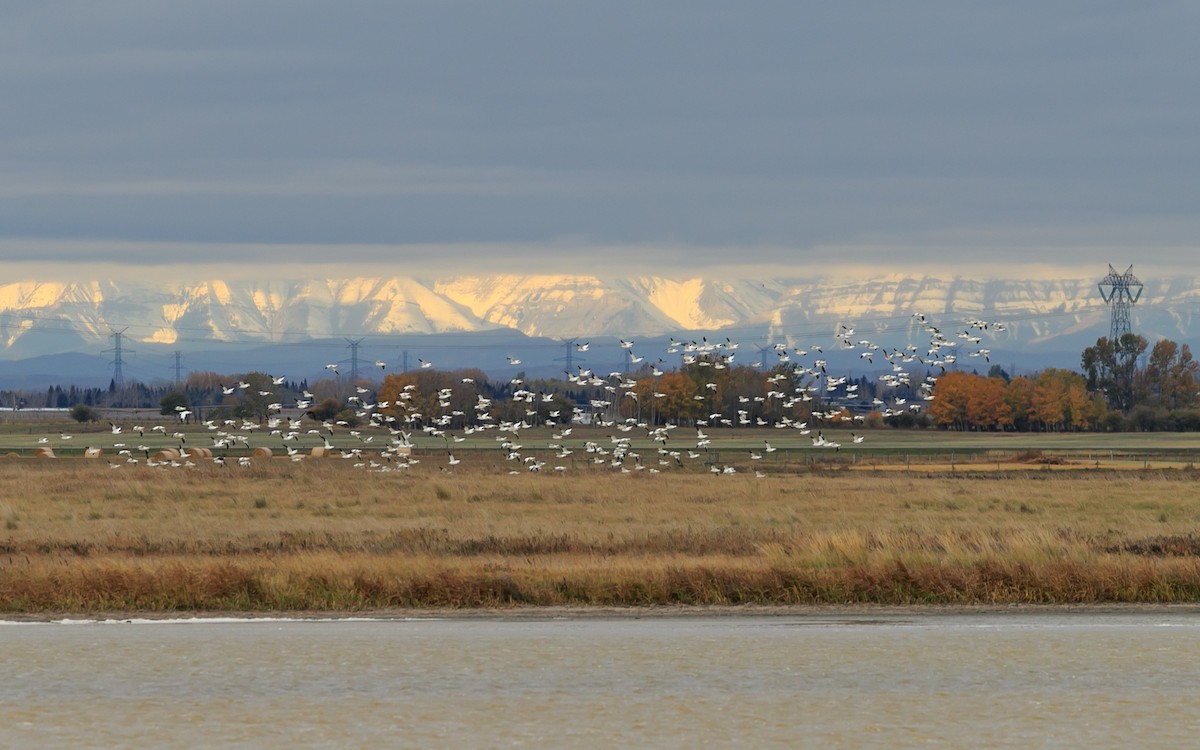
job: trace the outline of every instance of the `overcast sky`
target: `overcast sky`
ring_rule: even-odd
[[[1191,265],[1199,239],[1200,5],[1194,2],[988,2],[912,0],[906,2],[457,0],[206,0],[202,2],[5,0],[0,31],[0,249],[8,277],[106,272],[262,274],[296,278],[309,273],[425,274],[490,270],[691,276],[745,264],[744,273],[805,273],[852,262],[871,275],[919,266],[949,275],[1104,274],[1109,262],[1151,278]]]

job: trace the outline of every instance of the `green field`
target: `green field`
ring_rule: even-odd
[[[562,448],[571,451],[570,457],[554,462],[570,469],[592,463],[588,442],[609,450],[618,438],[628,439],[641,461],[649,465],[664,457],[659,450],[700,457],[682,461],[704,467],[719,464],[767,470],[828,466],[872,467],[1010,464],[1015,461],[1052,466],[1052,458],[1065,465],[1123,468],[1162,466],[1191,466],[1200,462],[1200,433],[964,433],[935,430],[858,430],[864,442],[854,443],[849,428],[815,428],[809,436],[794,429],[703,428],[709,443],[698,449],[696,429],[681,427],[669,431],[666,443],[652,441],[646,430],[575,426],[567,436],[549,427],[523,429],[518,435],[493,429],[468,435],[451,429],[445,436],[432,436],[415,429],[411,433],[415,456],[438,461],[449,451],[465,462],[497,461],[503,466],[504,440],[519,444],[521,455],[553,460]],[[20,421],[0,422],[0,455],[33,456],[38,448],[50,448],[58,458],[79,457],[86,448],[98,448],[107,460],[143,459],[163,449],[205,447],[229,458],[249,455],[255,448],[269,448],[275,457],[284,457],[288,448],[306,455],[317,446],[333,445],[335,454],[358,451],[367,456],[376,455],[394,439],[388,431],[371,427],[322,429],[319,424],[306,420],[298,438],[288,441],[264,428],[245,429],[242,423],[210,427],[163,422],[159,432],[150,420],[127,420],[116,424],[122,429],[116,434],[108,424]],[[820,430],[827,439],[841,443],[837,450],[812,446],[812,437]]]

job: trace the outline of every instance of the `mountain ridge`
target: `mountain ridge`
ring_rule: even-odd
[[[608,279],[593,275],[462,275],[426,280],[402,276],[350,277],[338,279],[163,282],[98,280],[85,282],[21,281],[0,285],[0,359],[13,360],[65,352],[99,352],[111,345],[114,332],[122,332],[126,346],[198,351],[224,344],[279,345],[352,337],[407,337],[509,331],[528,338],[547,340],[641,338],[708,333],[765,344],[775,342],[797,347],[828,339],[841,326],[858,326],[861,336],[890,345],[919,344],[926,336],[912,316],[922,313],[950,330],[978,317],[1004,323],[1004,331],[993,333],[992,346],[1010,356],[1076,351],[1109,333],[1109,314],[1091,279],[995,280],[893,274],[856,282],[831,282],[818,278],[742,279],[643,275]],[[1186,339],[1198,309],[1200,278],[1147,279],[1142,297],[1133,309],[1133,328],[1149,338]]]

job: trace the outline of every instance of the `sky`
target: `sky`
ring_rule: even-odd
[[[1187,271],[1197,254],[1200,188],[1200,54],[1200,4],[1192,2],[1079,2],[931,0],[826,3],[803,0],[604,0],[206,0],[197,4],[148,0],[6,0],[0,38],[0,259],[9,279],[84,276],[211,276],[438,275],[484,272],[670,276],[925,273],[990,277],[1103,276],[1109,263],[1145,277]]]

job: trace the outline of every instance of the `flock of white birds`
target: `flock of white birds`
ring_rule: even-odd
[[[633,417],[618,419],[616,405],[621,399],[638,399],[638,382],[618,371],[602,376],[583,368],[566,375],[569,383],[605,394],[566,413],[553,408],[557,394],[527,391],[519,379],[512,380],[514,401],[524,403],[525,416],[517,421],[500,420],[492,415],[492,400],[477,394],[471,415],[452,407],[453,388],[443,388],[424,402],[438,404],[438,413],[422,414],[412,405],[419,395],[416,384],[405,385],[393,402],[373,400],[373,390],[358,385],[347,401],[361,427],[340,419],[305,423],[303,416],[285,417],[283,401],[270,403],[265,423],[246,420],[208,420],[189,425],[191,410],[178,406],[178,429],[156,424],[149,429],[178,441],[178,449],[155,449],[132,438],[146,435],[146,427],[111,424],[111,468],[139,465],[155,468],[195,468],[208,461],[219,466],[250,466],[255,457],[272,457],[277,450],[296,463],[318,455],[340,457],[359,469],[378,472],[405,471],[421,461],[412,452],[420,441],[447,452],[441,471],[452,471],[462,463],[454,446],[491,429],[511,474],[565,472],[580,461],[626,474],[637,472],[658,473],[698,463],[717,475],[738,473],[732,461],[715,460],[720,454],[750,461],[756,477],[767,476],[758,463],[778,449],[764,439],[762,448],[716,451],[706,430],[714,427],[769,426],[807,436],[813,448],[839,451],[845,440],[827,437],[818,425],[864,422],[866,414],[850,414],[844,406],[806,410],[813,424],[786,416],[797,404],[809,405],[822,394],[841,388],[852,401],[859,385],[829,373],[822,345],[799,347],[777,344],[768,350],[775,358],[764,395],[739,397],[736,413],[711,412],[683,431],[677,423],[653,424]],[[927,346],[887,347],[857,335],[854,326],[840,325],[834,333],[832,346],[843,352],[856,350],[863,361],[889,370],[878,376],[883,392],[904,391],[910,397],[874,398],[870,409],[886,416],[919,411],[933,398],[937,375],[927,375],[913,387],[912,369],[944,371],[957,363],[959,351],[989,361],[990,350],[979,346],[990,333],[1004,330],[1003,324],[970,318],[951,336],[918,312],[912,322],[928,335]],[[697,342],[671,339],[665,354],[680,358],[682,365],[723,369],[733,366],[739,345],[730,339],[713,343],[704,338]],[[782,416],[769,422],[753,415],[754,407],[777,399]],[[539,426],[551,428],[550,441],[526,445],[521,433]],[[609,431],[602,439],[573,438],[573,430],[582,424]],[[620,339],[628,361],[635,364],[646,359],[633,353],[635,341]],[[313,394],[306,391],[294,406],[302,412],[313,404]],[[225,396],[252,388],[250,382],[221,387]],[[648,371],[656,378],[666,373],[661,357]],[[866,436],[850,431],[850,444],[863,443]],[[101,455],[102,447],[89,446],[84,454]],[[587,352],[589,343],[575,343],[576,352]],[[273,390],[256,390],[259,397],[272,398]],[[692,396],[698,402],[709,400],[711,392]],[[420,369],[433,369],[433,362],[419,360]],[[648,448],[634,449],[635,434]],[[285,383],[284,377],[271,377],[273,387]],[[40,438],[38,447],[49,447],[50,438]],[[520,365],[521,359],[509,356],[508,365]],[[325,367],[337,377],[337,363]],[[678,433],[696,431],[684,439]],[[656,390],[649,397],[666,397]],[[381,371],[388,364],[375,361]],[[74,438],[62,433],[63,442]]]

